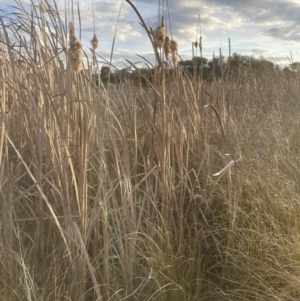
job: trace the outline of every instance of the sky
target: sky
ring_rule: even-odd
[[[226,57],[229,52],[229,37],[231,42],[231,53],[236,53],[244,55],[251,55],[257,58],[261,56],[282,66],[289,65],[292,56],[292,61],[300,61],[300,0],[192,0],[186,1],[178,0],[132,0],[148,27],[156,28],[159,22],[159,16],[165,15],[165,21],[168,35],[177,41],[179,49],[178,53],[183,60],[192,59],[192,43],[199,39],[201,29],[203,52],[204,57],[211,59],[213,54],[218,55],[220,50]],[[114,34],[116,29],[116,35],[113,54],[113,61],[120,69],[128,65],[127,60],[131,62],[145,62],[140,56],[150,61],[154,61],[153,51],[144,29],[139,23],[139,19],[131,7],[126,1],[116,0],[95,0],[92,6],[92,0],[79,0],[82,30],[81,40],[87,52],[95,30],[99,43],[97,53],[108,60],[111,53]],[[0,7],[6,12],[14,10],[9,6],[14,5],[11,0],[0,0]],[[65,16],[65,0],[56,0],[61,15]],[[75,29],[78,35],[79,25],[76,9],[75,14]],[[25,5],[31,3],[27,0],[20,0]],[[47,0],[51,4],[54,0]],[[120,19],[117,24],[118,14]],[[33,3],[38,4],[38,0]]]

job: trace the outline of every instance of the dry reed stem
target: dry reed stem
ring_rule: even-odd
[[[1,103],[0,110],[1,108],[0,122],[1,126],[0,135],[0,166],[2,166],[2,161],[3,157],[2,155],[3,151],[3,147],[5,138],[5,128],[6,123],[5,122],[6,102],[6,84],[5,79],[6,81],[6,75],[4,71],[4,67],[3,69],[2,67],[1,74],[2,83],[0,82],[2,84],[1,88],[0,93],[0,99]],[[2,188],[2,184],[0,182],[0,188]],[[1,178],[1,172],[0,174],[0,180]]]
[[[65,244],[65,246],[69,253],[69,247],[67,242],[66,237],[63,231],[60,223],[52,207],[52,206],[48,200],[41,187],[38,183],[36,186],[42,198],[45,202],[60,232],[62,238]],[[32,179],[35,184],[37,182],[23,158],[12,141],[9,137],[7,133],[5,133],[6,138],[7,140],[11,145],[15,151],[26,170],[28,174]],[[72,262],[70,259],[70,263],[72,264]]]
[[[42,17],[42,24],[45,28],[46,24],[46,22],[47,22],[45,17],[43,15]]]
[[[86,249],[82,236],[76,222],[72,222],[72,226],[74,231],[74,233],[78,241],[79,247],[81,250],[85,259],[94,287],[95,293],[96,291],[97,299],[98,301],[102,301],[102,298],[98,283],[97,284],[97,280],[95,276],[94,269],[90,261],[89,256]]]
[[[130,0],[125,0],[133,9],[139,18],[142,26],[145,30],[153,47],[156,58],[157,61],[160,66],[161,64],[161,62],[159,54],[157,50],[157,48],[154,41],[153,32],[152,28],[148,29],[146,24],[144,20],[137,9]]]

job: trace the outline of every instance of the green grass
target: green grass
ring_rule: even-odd
[[[37,35],[28,35],[34,23],[42,25],[39,10],[27,14],[19,3],[19,21],[23,26],[23,34],[15,26],[5,27],[2,19],[0,48],[8,55],[1,57],[0,89],[1,93],[0,129],[0,300],[157,300],[161,301],[202,300],[299,300],[300,252],[300,227],[299,168],[300,138],[299,129],[300,111],[299,74],[287,75],[275,69],[271,75],[254,75],[249,68],[243,76],[208,84],[174,74],[164,81],[164,72],[157,68],[152,89],[142,89],[128,81],[118,92],[95,85],[90,68],[77,73],[64,69],[63,60],[67,59],[67,40],[64,24],[58,16],[56,9],[46,11],[47,20],[56,26]],[[230,161],[234,161],[223,173],[218,174]],[[21,34],[27,35],[26,45]]]

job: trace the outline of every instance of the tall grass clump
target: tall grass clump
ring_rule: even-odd
[[[299,300],[300,246],[299,160],[300,141],[299,132],[299,74],[285,74],[278,70],[265,74],[254,74],[251,66],[236,77],[224,77],[211,83],[195,80],[184,71],[163,68],[153,36],[138,11],[138,16],[151,42],[157,59],[156,67],[149,77],[141,77],[148,84],[142,88],[139,82],[126,80],[124,84],[106,90],[102,84],[96,85],[92,64],[82,65],[82,44],[75,36],[75,21],[68,29],[55,6],[43,1],[45,10],[31,3],[31,11],[27,11],[18,1],[17,12],[10,16],[1,17],[0,42],[0,213],[0,293],[2,300],[195,300]],[[82,66],[81,70],[71,65],[71,59]],[[130,0],[125,1],[135,9]]]

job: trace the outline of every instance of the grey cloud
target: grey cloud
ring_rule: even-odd
[[[242,1],[232,0],[203,0],[208,5],[216,5],[224,8],[230,9],[244,17],[245,19],[260,23],[260,24],[267,23],[274,21],[296,21],[299,19],[300,11],[300,5],[296,3],[291,1],[273,0],[246,0]]]
[[[112,15],[116,17],[118,13],[120,8],[120,4],[118,3],[111,3],[101,2],[98,2],[94,3],[94,11],[102,15],[109,16],[107,15]]]
[[[264,34],[264,35],[273,37],[279,39],[290,41],[295,41],[300,42],[300,23],[298,22],[291,25],[289,25],[282,27],[274,27],[267,30],[261,32]]]
[[[251,53],[259,55],[262,55],[268,53],[269,51],[268,49],[258,48],[253,48],[252,50],[251,48]]]
[[[289,43],[281,43],[273,39],[288,41],[300,41],[300,25],[300,5],[291,0],[191,0],[187,1],[177,0],[169,0],[170,25],[167,15],[165,21],[169,35],[171,26],[173,36],[180,42],[179,47],[180,54],[188,53],[192,42],[197,36],[197,28],[198,14],[201,14],[201,23],[204,51],[211,52],[216,52],[222,43],[226,44],[229,36],[236,43],[236,47],[244,54],[268,54],[281,51],[280,55],[284,55],[285,49],[266,50],[265,47],[274,47],[264,43],[265,37],[271,37],[277,46],[287,48]],[[119,23],[115,48],[115,59],[129,58],[133,60],[137,59],[131,51],[141,54],[146,51],[152,52],[146,33],[139,23],[139,20],[132,8],[124,1]],[[96,32],[100,43],[99,50],[102,54],[105,49],[110,50],[115,27],[120,7],[121,0],[94,0],[94,9],[96,20]],[[92,0],[79,0],[81,15],[84,44],[88,46],[94,30],[93,25]],[[158,23],[158,0],[132,0],[149,27],[155,28]],[[64,15],[64,1],[56,0],[63,17]],[[122,53],[118,52],[119,47],[128,48],[128,53]],[[8,4],[9,0],[0,0],[0,4]]]

